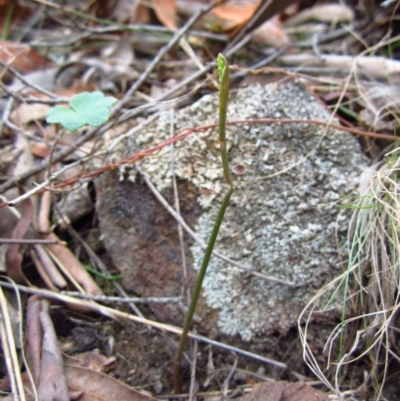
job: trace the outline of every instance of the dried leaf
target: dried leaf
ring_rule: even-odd
[[[116,357],[107,357],[101,354],[97,348],[96,349],[86,352],[79,354],[74,355],[74,357],[64,355],[64,362],[77,367],[85,368],[101,372],[106,373],[112,369],[115,365],[116,361]]]
[[[22,248],[20,244],[10,244],[8,249],[6,253],[6,268],[8,277],[15,281],[16,283],[25,285],[29,285],[29,283],[22,271]],[[33,211],[31,199],[27,199],[22,202],[21,216],[12,233],[12,239],[23,239],[29,228],[32,218]]]
[[[59,288],[66,288],[67,284],[66,280],[64,278],[56,267],[54,263],[46,251],[45,247],[38,245],[34,245],[34,248],[44,270],[44,271],[49,278],[52,284]]]
[[[59,348],[56,334],[55,333],[53,324],[48,313],[48,301],[41,301],[42,310],[39,315],[40,322],[44,333],[43,338],[41,364],[40,379],[38,387],[38,396],[41,401],[52,401],[56,400],[63,401],[70,401],[66,377],[64,371],[64,363]]]
[[[11,238],[13,229],[16,225],[21,215],[13,208],[4,207],[0,209],[0,238]],[[0,203],[6,203],[7,199],[3,196],[0,195]]]
[[[48,68],[53,66],[53,62],[39,54],[38,52],[33,49],[28,45],[24,44],[0,40],[0,60],[5,63],[11,66],[21,73],[27,73],[35,71],[39,69]]]
[[[215,7],[207,17],[211,15],[212,23],[217,25],[221,30],[225,31],[229,31],[237,28],[245,24],[253,15],[259,4],[236,5],[226,4],[222,4],[221,6]]]
[[[273,381],[271,382],[259,383],[254,385],[251,392],[238,400],[239,401],[257,401],[261,400],[266,401],[330,401],[327,395],[321,391],[315,389],[303,382],[295,382],[295,383],[280,381]]]
[[[32,154],[35,156],[43,159],[49,156],[50,154],[50,150],[48,145],[44,143],[34,142],[33,141],[30,145],[30,149]]]
[[[336,4],[332,3],[330,4],[318,4],[311,8],[306,9],[298,13],[291,18],[284,22],[286,26],[298,25],[307,21],[312,20],[326,22],[330,23],[347,22],[354,20],[354,11],[349,7],[345,5],[341,4]]]
[[[177,6],[175,0],[150,0],[154,8],[154,11],[159,21],[163,23],[163,25],[170,29],[174,30],[177,28],[176,23]]]
[[[257,42],[261,44],[274,47],[279,49],[291,44],[291,41],[289,37],[283,29],[279,16],[276,15],[264,23],[254,31],[253,35],[253,39]]]
[[[65,369],[68,385],[70,390],[83,392],[80,399],[79,397],[79,401],[107,401],[111,400],[126,401],[155,401],[156,399],[148,395],[142,393],[129,387],[117,380],[103,373],[67,364],[65,364]]]
[[[50,191],[46,191],[41,195],[38,216],[37,221],[38,231],[41,233],[47,233],[51,232],[50,223],[49,219],[51,210],[52,200],[52,195]]]
[[[35,266],[37,271],[42,279],[46,287],[51,290],[55,292],[58,292],[59,290],[53,283],[47,274],[45,268],[44,268],[42,263],[38,256],[34,250],[35,249],[31,249],[30,251],[30,255]]]
[[[137,2],[135,7],[132,12],[131,21],[131,23],[138,23],[147,24],[151,21],[149,8],[139,2]]]
[[[79,261],[75,256],[65,245],[61,244],[48,244],[47,247],[51,254],[53,258],[58,263],[62,265],[80,285],[84,288],[87,293],[95,295],[102,295],[103,293],[87,271],[83,267]],[[59,242],[58,237],[53,233],[50,233],[43,235],[43,238],[48,239],[54,240]]]
[[[47,112],[52,108],[47,105],[38,103],[28,104],[23,103],[10,114],[10,120],[15,124],[19,126],[21,125],[25,125],[33,121],[37,121],[44,120],[46,117]]]
[[[28,298],[26,316],[26,356],[35,384],[38,385],[40,378],[40,369],[41,349],[42,337],[43,331],[39,319],[39,314],[41,310],[41,299],[38,295],[34,295]]]
[[[54,91],[57,89],[61,89],[62,87],[59,82],[55,82],[55,75],[58,69],[54,68],[48,68],[46,69],[38,70],[28,73],[22,74],[25,81],[29,82],[31,84],[36,85],[42,88],[50,91]],[[20,80],[16,80],[8,86],[9,92],[18,92],[31,95],[31,96],[45,99],[49,99],[44,94],[33,90]],[[70,80],[67,84],[70,85]]]
[[[16,138],[15,145],[19,152],[19,155],[15,163],[15,166],[13,172],[14,175],[19,175],[24,173],[32,168],[34,164],[34,159],[30,149],[29,143],[26,137],[22,134],[18,134]]]
[[[128,73],[128,68],[134,60],[134,52],[132,43],[131,39],[132,37],[132,33],[126,33],[121,35],[118,41],[117,41],[111,46],[105,49],[102,53],[108,60],[112,60],[115,68],[122,70],[125,66],[126,73]]]

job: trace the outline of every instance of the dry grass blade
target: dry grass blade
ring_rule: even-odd
[[[25,395],[23,383],[19,367],[19,363],[16,350],[17,349],[14,338],[14,335],[21,334],[13,332],[13,330],[8,308],[8,303],[4,295],[2,288],[0,288],[0,304],[1,310],[0,329],[0,333],[2,341],[2,347],[4,354],[9,378],[13,395],[15,401],[25,401]]]
[[[391,356],[398,358],[396,344],[396,320],[400,306],[399,297],[400,276],[399,271],[400,249],[399,231],[400,219],[400,148],[389,153],[375,171],[370,170],[362,180],[360,194],[351,207],[353,212],[348,238],[349,257],[346,271],[334,282],[330,283],[316,295],[303,312],[301,318],[312,315],[318,304],[330,294],[331,299],[340,304],[342,309],[341,323],[335,329],[326,341],[326,346],[329,350],[327,361],[327,371],[320,366],[308,345],[307,324],[303,327],[299,324],[304,350],[305,359],[315,374],[333,391],[341,398],[342,394],[341,385],[346,365],[360,361],[369,365],[369,379],[376,389],[375,399],[379,399],[387,377],[387,368]],[[335,379],[333,384],[328,378],[328,371],[333,372]],[[332,354],[336,348],[336,363]]]

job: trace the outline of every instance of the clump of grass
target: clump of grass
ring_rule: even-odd
[[[376,401],[380,398],[388,373],[388,362],[393,358],[400,360],[400,354],[397,346],[399,330],[396,326],[395,321],[400,304],[399,298],[400,275],[399,271],[400,257],[400,147],[385,155],[384,160],[364,174],[359,190],[359,197],[351,204],[352,216],[348,234],[348,260],[344,262],[345,268],[342,275],[324,287],[309,303],[299,319],[300,333],[304,349],[304,358],[311,369],[341,400],[345,395],[342,384],[347,370],[356,363],[362,362],[366,374],[363,385],[374,386]],[[330,293],[329,307],[341,307],[341,322],[326,340],[326,367],[321,367],[309,345],[309,323],[319,304]],[[334,360],[332,349],[337,355]]]

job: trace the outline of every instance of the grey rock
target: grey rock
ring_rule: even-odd
[[[230,125],[227,130],[227,143],[235,189],[217,240],[216,250],[244,265],[251,266],[257,273],[293,283],[301,283],[320,273],[309,285],[295,288],[253,275],[216,257],[212,257],[203,286],[203,291],[208,307],[217,312],[218,327],[225,334],[238,335],[249,341],[254,335],[276,331],[284,333],[295,324],[298,314],[315,292],[342,271],[340,261],[345,251],[345,238],[349,220],[348,215],[339,205],[346,202],[345,197],[356,189],[361,172],[368,164],[368,160],[363,154],[356,139],[347,133],[307,123],[284,124],[277,122],[270,124],[245,124]],[[217,128],[195,133],[175,145],[175,173],[178,178],[186,181],[198,191],[197,201],[202,210],[194,228],[199,237],[207,241],[227,188],[222,174]],[[232,92],[228,108],[228,120],[265,118],[330,120],[330,116],[324,107],[299,84],[291,83],[283,85],[253,86]],[[189,107],[175,113],[174,127],[176,131],[216,122],[218,111],[218,96],[208,95]],[[170,112],[164,112],[154,125],[148,128],[137,137],[128,139],[118,150],[115,157],[119,159],[138,150],[147,148],[166,141],[170,134]],[[145,158],[138,164],[161,192],[170,191],[172,186],[170,151],[166,146],[156,155]],[[203,256],[203,249],[195,242],[190,248],[194,268],[199,269]],[[138,179],[134,170],[124,170],[130,180],[137,183]],[[103,224],[106,246],[110,222]],[[121,269],[131,275],[135,267]],[[104,219],[104,209],[101,209],[100,220]],[[180,197],[185,199],[185,193],[180,192]],[[179,247],[175,251],[179,256]]]

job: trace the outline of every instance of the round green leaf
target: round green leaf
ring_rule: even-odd
[[[102,92],[97,91],[92,93],[86,92],[75,95],[71,98],[69,103],[70,107],[62,106],[57,106],[51,109],[47,114],[47,123],[59,123],[65,128],[71,131],[75,131],[83,126],[87,125],[95,127],[100,126],[107,122],[110,116],[110,107],[117,102],[117,99],[110,97],[105,97]]]

